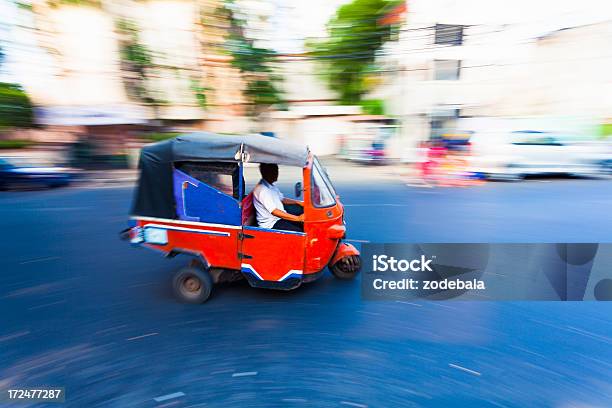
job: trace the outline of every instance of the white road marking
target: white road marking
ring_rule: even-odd
[[[137,336],[126,339],[128,341],[136,340],[139,339],[152,336],[158,335],[160,333],[155,332],[154,333],[144,334],[146,335]]]
[[[172,393],[154,398],[152,399],[157,402],[161,402],[172,399],[181,397],[186,395],[182,392],[174,392],[176,393]]]
[[[42,308],[49,306],[66,303],[66,301],[65,300],[61,300],[59,301],[53,302],[39,305],[28,308],[28,310],[34,310]]]
[[[396,301],[396,303],[406,304],[418,307],[422,307],[422,305],[420,304],[414,303],[403,301]]]
[[[569,331],[575,332],[582,335],[591,337],[602,341],[606,343],[611,343],[611,339],[608,337],[600,335],[587,331],[583,330],[570,326],[566,326]]]
[[[60,257],[56,256],[52,256],[50,257],[46,257],[33,259],[24,261],[19,263],[21,265],[32,263],[48,261],[60,259]]]
[[[480,376],[482,375],[481,373],[464,367],[457,365],[453,364],[449,364],[450,367],[453,368],[460,370],[465,372],[476,376]]]
[[[340,403],[341,405],[345,405],[354,407],[363,408],[367,408],[368,406],[364,404],[361,404],[348,401],[341,401]]]
[[[6,341],[21,337],[29,334],[31,332],[29,331],[19,331],[21,332],[16,332],[11,334],[0,337],[0,342]]]
[[[252,372],[244,372],[234,373],[233,372],[232,377],[239,377],[250,376],[254,376],[258,374],[258,372],[254,371],[250,371]]]

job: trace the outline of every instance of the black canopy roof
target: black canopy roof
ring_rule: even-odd
[[[240,153],[242,147],[246,161],[260,163],[274,163],[282,165],[302,166],[306,164],[308,152],[306,147],[275,138],[256,134],[250,135],[222,135],[205,132],[199,132],[180,135],[172,139],[147,146],[143,150],[144,157],[148,157],[150,153],[157,152],[161,149],[167,150],[167,156],[172,162],[181,161],[240,161]]]
[[[139,165],[140,169],[140,178],[132,210],[133,215],[147,216],[163,218],[175,218],[172,170],[174,162],[195,161],[240,162],[242,157],[246,161],[260,163],[273,163],[282,165],[305,166],[309,150],[305,147],[275,138],[261,135],[222,135],[205,132],[198,132],[180,135],[174,138],[144,146],[141,152]]]

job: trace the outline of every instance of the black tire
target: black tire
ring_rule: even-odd
[[[337,278],[343,280],[348,280],[352,279],[357,275],[361,268],[361,258],[357,255],[352,255],[339,259],[335,264],[330,266],[330,270],[333,275]]]
[[[196,304],[203,303],[210,297],[213,286],[213,282],[209,273],[205,270],[193,266],[189,266],[181,269],[176,273],[173,279],[173,287],[175,295],[181,302]]]

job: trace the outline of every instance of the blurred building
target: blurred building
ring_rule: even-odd
[[[170,129],[204,128],[219,131],[246,131],[240,73],[230,65],[230,58],[222,47],[228,24],[218,12],[222,0],[183,1],[179,0],[155,0],[146,2],[122,0],[77,3],[41,0],[32,2],[32,7],[6,6],[13,14],[3,27],[9,34],[4,45],[13,79],[24,86],[36,106],[36,120],[46,130],[35,132],[41,141],[71,142],[85,134],[102,139],[109,150],[115,150],[132,133],[159,126]],[[135,74],[125,63],[124,35],[118,27],[124,22],[129,22],[141,51],[148,54],[145,85],[150,101],[130,95],[125,82],[134,80]]]
[[[381,137],[381,132],[387,132],[391,118],[381,115],[364,115],[360,106],[337,105],[337,95],[329,89],[316,62],[307,53],[279,55],[275,69],[283,78],[283,91],[288,110],[269,112],[263,125],[277,136],[308,146],[317,155],[330,155],[339,154],[346,157],[350,154],[349,150],[365,149],[375,140]]]
[[[95,0],[79,2],[56,0],[33,0],[30,6],[9,5],[13,14],[2,20],[4,29],[11,32],[7,47],[15,80],[26,88],[36,107],[36,120],[45,129],[36,132],[40,141],[71,142],[84,137],[95,139],[110,153],[121,149],[126,139],[147,130],[178,130],[201,129],[226,133],[260,130],[274,131],[278,136],[307,140],[329,152],[334,139],[344,134],[348,121],[342,118],[359,113],[357,108],[335,107],[336,97],[326,86],[317,66],[304,52],[304,38],[326,35],[324,26],[338,6],[350,0],[314,0],[310,5],[296,0],[237,0],[234,4],[236,16],[245,21],[245,34],[255,41],[255,46],[274,49],[279,53],[273,69],[282,79],[283,96],[291,113],[271,114],[256,123],[246,116],[245,83],[239,70],[232,66],[226,43],[230,25],[227,14],[222,11],[224,0],[149,0]],[[300,136],[305,125],[310,136]],[[327,131],[316,131],[322,125]]]
[[[611,8],[601,1],[520,1],[512,2],[477,0],[457,2],[445,0],[408,0],[406,17],[397,42],[388,43],[381,59],[385,79],[384,84],[373,94],[386,100],[389,112],[399,118],[402,124],[402,147],[413,148],[420,141],[439,136],[446,132],[469,131],[479,127],[494,126],[496,118],[506,122],[510,118],[528,119],[531,127],[545,127],[559,119],[573,130],[593,128],[612,117],[609,92],[612,85],[612,59],[607,42],[610,37]]]
[[[224,0],[200,0],[198,4],[200,8],[200,23],[201,28],[198,32],[202,52],[200,56],[200,62],[203,78],[203,82],[206,88],[206,111],[204,125],[204,129],[215,132],[228,133],[245,131],[249,128],[250,124],[246,117],[244,108],[245,100],[242,93],[245,84],[238,69],[231,66],[231,58],[227,53],[224,46],[230,25],[226,18],[218,12]]]

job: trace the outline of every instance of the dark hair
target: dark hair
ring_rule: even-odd
[[[278,165],[274,164],[266,163],[261,163],[259,167],[260,168],[260,172],[263,179],[271,183],[275,182],[277,180],[279,171],[278,169]]]
[[[266,163],[262,163],[259,165],[260,173],[263,175],[271,171],[278,171],[278,165],[276,164]]]

